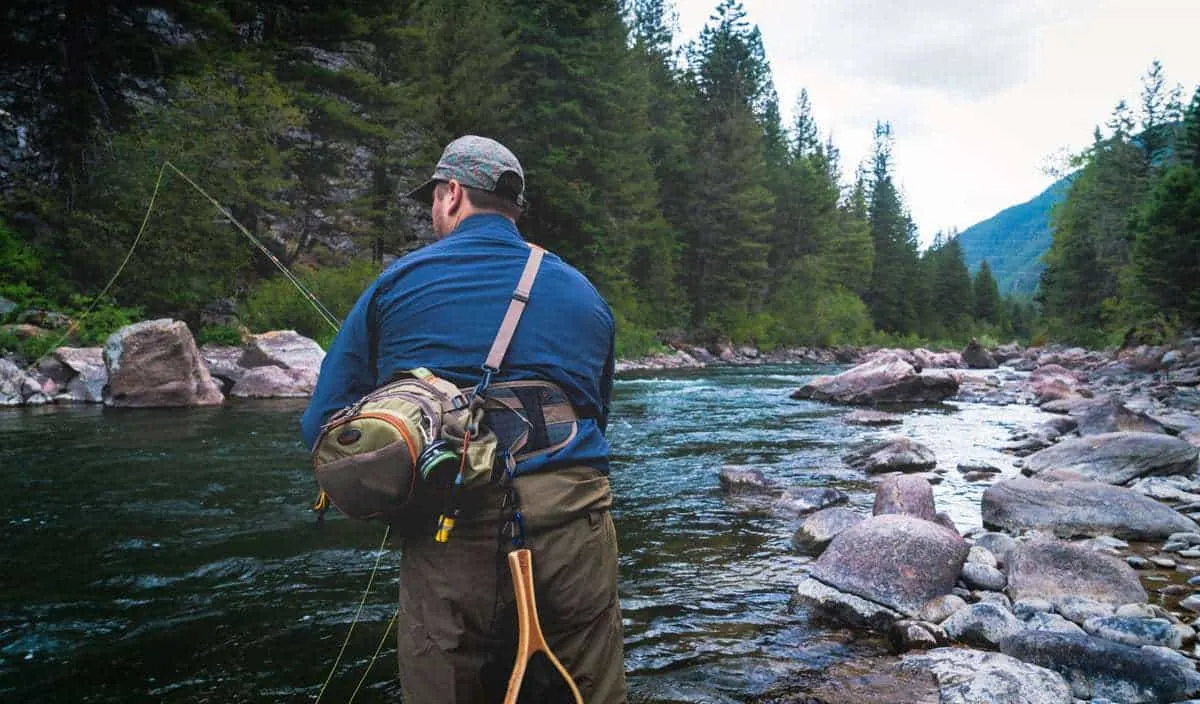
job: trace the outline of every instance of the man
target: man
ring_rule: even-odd
[[[406,703],[501,702],[514,661],[516,638],[512,588],[505,559],[521,526],[532,554],[539,615],[548,644],[571,674],[588,704],[626,701],[620,612],[616,593],[617,545],[611,517],[606,426],[612,385],[614,328],[610,308],[585,277],[553,254],[546,253],[501,369],[492,382],[539,381],[556,385],[522,400],[533,450],[518,455],[510,491],[503,476],[491,485],[463,492],[457,524],[447,543],[436,542],[430,530],[403,537],[398,634],[401,685]],[[515,225],[524,204],[524,173],[515,155],[497,141],[467,135],[447,145],[430,180],[408,195],[430,207],[437,242],[397,260],[361,295],[329,349],[301,429],[310,448],[329,415],[406,370],[423,367],[461,387],[474,387],[530,252]],[[541,403],[556,394],[569,400],[567,421],[551,427]],[[524,520],[514,522],[514,498]],[[532,694],[546,702],[558,696]]]

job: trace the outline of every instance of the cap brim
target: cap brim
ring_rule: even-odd
[[[431,179],[420,186],[406,194],[407,198],[417,201],[427,206],[431,206],[433,201],[433,194],[438,182],[438,179]]]

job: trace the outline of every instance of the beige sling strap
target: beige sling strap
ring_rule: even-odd
[[[509,306],[489,352],[484,366],[485,370],[493,373],[498,372],[529,298],[530,292],[546,250],[538,246],[529,243],[530,252],[517,286],[512,295]]]

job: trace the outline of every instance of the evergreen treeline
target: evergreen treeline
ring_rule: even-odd
[[[1050,335],[1089,344],[1117,343],[1128,330],[1150,324],[1161,333],[1200,323],[1200,87],[1185,108],[1182,87],[1168,87],[1162,65],[1155,61],[1144,76],[1139,105],[1133,109],[1124,101],[1119,102],[1104,130],[1096,129],[1092,146],[1077,159],[1078,174],[1066,198],[1053,212],[1054,241],[1044,258],[1046,265],[1039,294]]]
[[[653,331],[678,330],[695,339],[726,337],[762,346],[929,339],[961,341],[975,332],[1027,335],[1032,310],[1001,299],[986,264],[972,281],[952,234],[921,254],[916,229],[893,182],[891,127],[878,123],[873,158],[846,180],[835,144],[817,126],[804,91],[786,126],[761,37],[737,0],[722,0],[697,41],[679,51],[665,0],[351,0],[297,3],[224,0],[173,2],[170,16],[137,3],[16,0],[5,12],[12,115],[36,116],[45,148],[6,184],[0,243],[26,253],[21,274],[5,271],[8,295],[97,290],[121,262],[166,157],[193,176],[245,224],[270,241],[283,262],[301,268],[339,263],[339,254],[317,245],[330,235],[353,236],[359,256],[381,256],[411,247],[413,209],[394,194],[424,177],[444,143],[465,132],[495,136],[522,157],[531,189],[524,234],[565,257],[592,277],[617,312],[627,354],[649,345]],[[113,292],[118,302],[153,313],[189,316],[215,298],[237,296],[257,311],[269,310],[261,282],[271,271],[195,193],[179,185],[161,191],[151,233]],[[1145,213],[1145,227],[1157,232],[1163,214]],[[1174,190],[1195,182],[1176,175]]]

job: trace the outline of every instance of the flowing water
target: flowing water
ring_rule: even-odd
[[[310,701],[316,696],[350,627],[379,553],[382,527],[332,517],[318,529],[307,507],[315,494],[297,429],[302,403],[272,402],[175,411],[121,411],[91,407],[0,410],[0,474],[7,488],[0,502],[3,568],[0,574],[0,699],[7,702],[187,702]],[[826,367],[779,366],[698,370],[623,377],[617,382],[612,423],[614,511],[622,546],[621,591],[631,698],[635,702],[741,702],[798,674],[883,649],[877,640],[815,623],[789,602],[807,559],[792,553],[789,539],[800,521],[766,500],[723,497],[716,478],[723,465],[753,465],[784,486],[836,486],[851,495],[851,506],[870,511],[872,484],[840,462],[840,454],[862,440],[902,433],[934,448],[946,479],[934,489],[939,504],[964,530],[978,524],[980,485],[966,482],[953,466],[967,460],[988,462],[1012,474],[1012,459],[996,451],[1012,430],[1035,423],[1036,410],[964,404],[911,410],[900,428],[878,430],[845,425],[847,409],[787,398],[789,392]],[[389,635],[372,670],[365,671],[395,608],[397,555],[386,550],[342,663],[322,702],[346,702],[366,672],[358,702],[398,701],[394,644]]]

